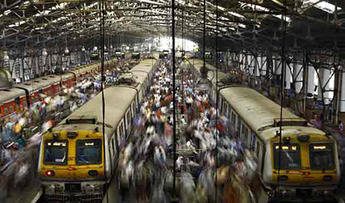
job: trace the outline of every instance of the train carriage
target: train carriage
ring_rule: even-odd
[[[77,74],[73,71],[71,71],[66,73],[62,75],[61,76],[61,84],[63,87],[70,88],[74,86],[75,86],[75,85],[77,81]]]
[[[340,171],[337,146],[335,139],[329,136],[324,132],[312,126],[304,119],[294,114],[287,109],[283,108],[282,115],[282,126],[281,145],[279,145],[280,139],[279,133],[280,117],[280,105],[279,105],[253,89],[236,84],[228,84],[220,82],[227,79],[227,74],[218,71],[219,109],[221,113],[227,116],[230,122],[230,131],[232,135],[237,136],[256,158],[258,162],[257,172],[259,175],[266,197],[270,197],[273,202],[277,194],[277,188],[279,187],[280,196],[287,200],[295,200],[301,197],[308,197],[312,200],[322,200],[326,201],[332,199],[340,178]],[[206,63],[208,70],[208,80],[211,86],[210,95],[213,101],[216,101],[216,90],[215,68]],[[202,60],[194,60],[195,74],[201,75],[200,70],[203,65]]]
[[[104,90],[105,104],[105,121],[103,122],[102,112],[102,97],[101,93],[99,94],[73,113],[54,128],[42,137],[38,170],[44,190],[44,195],[46,199],[51,200],[63,201],[76,199],[80,201],[87,200],[102,200],[106,188],[104,186],[111,181],[116,165],[116,158],[121,147],[128,137],[131,129],[132,120],[136,113],[138,107],[135,103],[145,95],[137,94],[145,90],[146,86],[142,84],[148,84],[149,76],[154,69],[154,61],[145,60],[135,67],[133,75],[137,80],[135,85],[121,85],[113,87],[109,87]],[[105,130],[103,133],[102,126],[104,122]]]
[[[75,86],[77,82],[77,79],[87,77],[90,73],[94,71],[99,67],[100,63],[96,63],[83,66],[77,67],[71,71],[63,74],[59,76],[57,75],[50,75],[38,78],[28,81],[24,83],[14,85],[12,89],[1,90],[2,93],[0,97],[0,101],[1,117],[4,117],[10,114],[15,112],[18,108],[21,109],[27,108],[28,103],[30,104],[34,103],[42,99],[40,96],[41,93],[50,96],[54,96],[60,92],[62,87],[70,88]],[[117,59],[114,59],[110,61],[111,63]],[[29,103],[27,100],[29,97]]]
[[[0,90],[1,94],[0,100],[1,108],[1,117],[3,117],[15,112],[19,102],[19,108],[25,108],[27,105],[26,99],[26,95],[25,90],[20,89],[16,88],[12,88],[7,90]]]
[[[271,196],[279,185],[280,193],[286,198],[298,198],[302,196],[313,196],[319,198],[332,198],[328,195],[335,193],[340,176],[340,172],[338,159],[337,144],[335,140],[324,132],[308,124],[306,120],[296,115],[284,108],[282,112],[282,132],[281,139],[279,135],[280,117],[280,111],[281,107],[277,104],[251,88],[243,87],[229,87],[220,90],[219,104],[221,105],[221,111],[228,116],[230,123],[232,134],[238,137],[242,142],[256,157],[258,161],[258,169],[263,185]]]

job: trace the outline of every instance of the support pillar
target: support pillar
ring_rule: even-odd
[[[307,76],[308,80],[307,85],[308,88],[307,93],[310,94],[314,94],[315,86],[315,75],[316,73],[314,67],[310,65],[308,65],[308,78]]]
[[[330,78],[331,76],[331,71],[328,69],[322,69],[323,74],[322,83],[322,88],[323,86],[325,91],[323,92],[324,100],[325,104],[329,104],[331,100],[333,97],[333,92],[329,91],[330,90],[335,89],[330,86],[333,86],[334,88],[334,77]],[[333,85],[330,84],[333,83]]]
[[[281,61],[279,61],[275,56],[273,59],[273,64],[274,70],[276,75],[281,75],[282,73],[282,65]]]
[[[294,63],[293,66],[293,77],[295,81],[295,89],[296,93],[299,93],[301,91],[303,84],[303,73],[302,66],[303,68],[302,64]]]
[[[285,72],[285,89],[291,89],[291,87],[292,77],[290,68],[294,65],[291,63],[292,64],[287,65],[289,64],[286,65]]]
[[[266,56],[262,56],[261,59],[261,69],[260,74],[262,75],[266,75],[267,67],[267,57]]]
[[[261,62],[261,58],[258,56],[253,56],[253,60],[254,72],[255,76],[258,77],[260,76],[260,70]]]
[[[340,103],[340,112],[343,113],[345,112],[345,72],[342,72],[341,75],[342,76],[341,83],[340,96],[341,94]]]

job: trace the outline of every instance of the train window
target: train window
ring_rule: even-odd
[[[249,136],[250,134],[249,135],[249,130],[247,126],[243,126],[245,127],[245,136],[247,139],[247,146],[250,147],[251,141],[251,136]]]
[[[223,104],[223,100],[221,96],[218,96],[218,107],[220,110],[220,112],[223,112],[224,108]]]
[[[234,112],[232,111],[231,117],[231,121],[232,125],[235,125],[236,123],[236,116]]]
[[[230,118],[232,110],[230,105],[228,105],[228,108],[227,117]]]
[[[227,106],[226,101],[225,103],[223,98],[222,102],[223,100],[223,107],[222,111],[226,116],[227,112]]]
[[[11,104],[9,107],[11,113],[14,112],[14,108]]]
[[[260,148],[260,143],[261,142],[257,141],[257,145],[256,149],[257,151],[256,152],[257,158],[259,158]]]
[[[51,165],[65,165],[67,164],[68,144],[67,140],[46,140],[44,148],[44,164]]]
[[[335,167],[334,159],[333,146],[331,143],[315,143],[309,145],[310,167],[313,170],[333,170]]]
[[[255,151],[256,147],[256,134],[253,132],[251,132],[251,139],[250,150]]]
[[[80,165],[96,164],[100,164],[102,161],[102,140],[100,139],[85,139],[81,140],[77,140],[76,145],[76,163]]]
[[[4,107],[4,113],[6,116],[9,112],[7,107]]]
[[[240,132],[241,128],[241,119],[240,121],[239,116],[236,116],[237,126],[237,131],[239,136],[241,132],[241,130]]]
[[[245,137],[245,126],[243,122],[241,122],[241,137]]]
[[[273,145],[274,157],[274,169],[289,170],[300,169],[301,167],[301,162],[300,149],[299,144],[293,143],[285,144],[281,144],[281,148],[278,143],[274,143]]]
[[[119,134],[120,140],[119,144],[121,144],[123,138],[125,138],[125,136],[124,123],[122,119],[119,129]]]

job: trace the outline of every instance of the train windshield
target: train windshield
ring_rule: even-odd
[[[76,160],[77,164],[83,165],[84,164],[100,164],[102,160],[102,143],[101,139],[88,139],[86,140],[77,140],[77,146],[76,153],[77,151]]]
[[[44,162],[45,164],[56,165],[63,165],[67,164],[67,140],[47,140],[45,144],[44,151]]]
[[[311,169],[318,170],[332,170],[335,168],[334,157],[333,148],[331,143],[318,143],[314,144],[310,144],[309,146],[310,152],[310,165]]]
[[[281,148],[279,151],[279,145],[278,143],[273,145],[274,149],[274,168],[276,169],[287,170],[291,170],[300,169],[301,167],[300,149],[298,144],[281,144]]]

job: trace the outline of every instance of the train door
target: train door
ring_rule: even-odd
[[[147,88],[145,84],[141,90],[141,98],[144,98],[147,91]]]
[[[218,99],[218,109],[221,114],[223,111],[223,100],[221,96],[219,96]]]
[[[228,106],[224,98],[222,100],[223,104],[222,108],[222,112],[225,116],[229,116],[227,115],[228,111]]]
[[[230,105],[228,105],[228,110],[226,116],[229,120],[230,123],[231,117],[232,109]]]
[[[120,151],[121,149],[122,142],[124,142],[125,134],[124,124],[124,120],[123,118],[120,122],[119,126],[118,124],[117,133],[117,141],[119,149]]]
[[[250,131],[250,138],[251,136],[250,145],[250,149],[252,152],[256,152],[257,142],[256,137],[256,133],[254,131]]]
[[[110,158],[110,162],[111,166],[115,166],[114,165],[115,159],[115,152],[114,148],[115,148],[113,143],[112,140],[113,138],[114,140],[114,135],[113,137],[108,144],[108,150]],[[111,175],[113,172],[114,171],[111,171]],[[112,168],[114,167],[110,167]]]
[[[246,129],[245,125],[243,121],[241,121],[240,132],[239,130],[240,134],[240,137],[243,144],[247,144],[247,143],[246,140],[247,142],[246,135]]]
[[[135,114],[138,110],[139,106],[138,95],[139,97],[138,93],[135,97],[134,102],[134,106],[135,112],[134,110]]]
[[[131,128],[131,108],[129,107],[126,112],[125,117],[126,126],[125,124],[126,127],[126,136],[127,138],[130,134]]]
[[[230,124],[230,128],[232,135],[235,135],[236,123],[236,115],[234,111],[232,111],[231,116]]]
[[[136,115],[136,102],[134,99],[131,104],[131,121],[132,123]]]
[[[118,147],[116,141],[117,136],[117,132],[114,132],[114,135],[111,140],[113,148],[112,151],[113,149],[114,155],[114,159],[116,159],[118,155]]]
[[[264,147],[262,143],[258,140],[257,139],[256,145],[257,143],[255,154],[258,160],[258,171],[260,175],[261,173],[261,176],[263,172],[264,156]]]
[[[250,149],[251,145],[251,141],[252,139],[249,128],[246,126],[245,125],[245,130],[246,140],[246,144],[249,149]]]
[[[236,128],[235,132],[237,133],[235,133],[237,137],[238,135],[238,138],[240,138],[241,122],[240,118],[237,114],[236,117]]]

